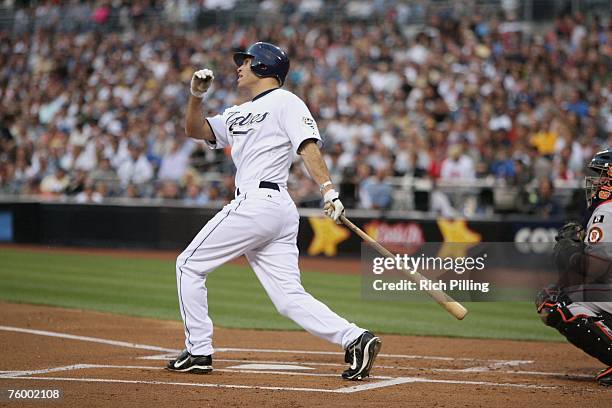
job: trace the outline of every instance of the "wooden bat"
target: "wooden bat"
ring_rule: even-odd
[[[425,290],[432,298],[452,315],[459,320],[461,320],[467,315],[468,311],[463,305],[453,299],[443,291],[431,289],[433,290]],[[340,215],[340,219],[342,223],[358,235],[368,244],[374,248],[377,252],[386,257],[395,258],[393,254],[349,220],[344,215]],[[412,280],[418,284],[421,281],[430,281],[419,273],[415,271],[415,272],[408,275]]]

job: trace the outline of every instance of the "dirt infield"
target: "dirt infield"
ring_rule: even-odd
[[[181,322],[136,318],[95,312],[18,304],[0,303],[0,340],[2,355],[0,366],[0,406],[33,406],[70,407],[129,406],[139,407],[168,406],[186,407],[193,406],[235,407],[260,406],[290,407],[333,406],[413,406],[450,407],[473,406],[604,406],[612,401],[612,390],[591,382],[592,374],[603,367],[594,360],[567,344],[415,337],[383,335],[383,349],[370,379],[359,382],[345,382],[338,376],[344,367],[342,351],[303,332],[254,331],[218,328],[215,333],[215,371],[209,375],[180,374],[163,371],[163,364],[182,347],[183,335]],[[7,399],[8,389],[60,389],[64,395],[58,400],[17,401]]]

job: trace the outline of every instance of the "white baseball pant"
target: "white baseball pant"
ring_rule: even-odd
[[[314,335],[346,348],[350,343],[362,334],[365,330],[339,316],[305,291],[301,283],[298,261],[297,237],[299,222],[298,212],[286,189],[280,187],[280,191],[259,187],[259,182],[239,187],[240,194],[211,219],[201,230],[177,259],[176,268],[180,311],[184,322],[187,350],[193,355],[209,355],[215,353],[212,344],[213,324],[208,314],[206,279],[209,273],[219,266],[244,254],[279,313],[291,319],[307,331]]]

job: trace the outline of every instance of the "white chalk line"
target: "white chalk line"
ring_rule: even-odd
[[[63,333],[6,326],[0,326],[1,331],[17,332],[44,336],[60,338],[91,342],[129,348],[164,352],[169,353],[178,353],[182,350],[176,349],[172,349],[149,345],[126,342],[86,336],[80,336]],[[479,362],[502,363],[513,362],[518,360],[483,359],[460,357],[427,356],[419,355],[388,354],[381,353],[377,357],[383,358],[421,359],[426,360],[455,361],[466,361]],[[245,348],[217,348],[216,352],[220,353],[241,352],[276,353],[302,354],[319,355],[344,355],[344,352],[303,350],[269,349]],[[521,362],[527,364],[533,362],[530,360],[525,360]]]
[[[213,387],[228,388],[242,388],[297,391],[324,392],[338,392],[349,393],[399,384],[406,382],[400,378],[387,377],[383,376],[372,376],[371,379],[381,379],[386,381],[380,381],[373,383],[368,383],[352,387],[346,387],[334,390],[324,389],[293,387],[248,386],[244,385],[220,384],[203,384],[137,380],[123,380],[75,377],[43,377],[31,376],[31,374],[43,374],[64,371],[84,369],[94,369],[99,368],[153,370],[157,371],[165,369],[162,367],[123,365],[83,364],[58,367],[40,370],[24,371],[17,371],[11,372],[11,375],[0,376],[0,379],[28,379],[68,381],[114,382],[131,383],[181,385],[189,385]],[[247,374],[282,375],[299,375],[313,377],[338,377],[338,374],[311,373],[299,373],[282,371],[225,369],[215,369],[215,371],[222,372]],[[343,390],[350,388],[347,392]]]
[[[142,357],[142,359],[167,359],[172,357],[181,350],[142,344],[111,340],[86,336],[80,336],[63,333],[7,326],[0,325],[0,330],[4,331],[24,333],[45,336],[91,342],[129,348],[172,353],[172,355],[166,354]],[[493,361],[493,366],[506,365],[529,364],[534,362],[530,360],[486,360],[470,358],[456,358],[452,357],[386,354],[382,353],[379,357],[419,359],[426,359],[448,361],[458,360],[463,361]],[[327,351],[287,350],[232,348],[219,348],[217,352],[250,352],[310,354],[329,355],[341,355],[344,353]],[[525,371],[517,370],[515,371],[496,371],[502,373],[524,375],[557,376],[566,376],[582,378],[590,378],[590,375],[550,372]],[[465,369],[453,369],[431,368],[430,371],[445,372],[483,372],[492,370],[490,365],[480,367],[472,367]],[[376,368],[387,369],[412,370],[419,370],[423,367],[404,367],[386,366],[376,364]],[[7,375],[14,376],[16,372],[12,371],[0,372],[0,379]],[[314,363],[310,362],[306,364],[316,365],[343,366],[339,364],[327,363]],[[289,362],[293,364],[302,364],[299,362]],[[235,360],[237,362],[247,360]],[[226,359],[228,362],[234,360]]]
[[[496,370],[500,368],[509,366],[514,367],[518,366],[522,364],[533,363],[532,359],[531,361],[520,360],[510,360],[508,361],[500,362],[487,365],[483,366],[470,367],[460,370],[466,372],[484,372],[489,371]]]
[[[414,382],[412,378],[404,377],[399,377],[397,378],[392,378],[385,381],[378,382],[374,383],[367,383],[359,385],[348,387],[340,388],[333,391],[340,393],[352,393],[369,390],[386,387],[402,384]]]
[[[500,383],[484,381],[444,380],[433,379],[422,377],[384,377],[380,376],[370,377],[374,379],[383,379],[384,381],[369,383],[329,390],[312,388],[256,386],[224,384],[198,383],[187,383],[156,381],[134,380],[125,380],[90,378],[18,376],[0,376],[0,379],[28,379],[33,380],[98,382],[131,383],[162,385],[175,385],[208,387],[254,389],[300,391],[343,393],[351,393],[407,383],[439,383],[465,385],[481,385],[497,387],[529,388],[534,389],[545,389],[558,388],[554,386],[547,386],[527,384],[507,383]],[[34,371],[38,373],[46,373],[79,369],[98,368],[137,369],[160,370],[164,368],[147,366],[84,364],[67,366]],[[235,373],[251,373],[273,375],[302,375],[316,377],[337,377],[337,374],[310,373],[300,373],[276,371],[241,370],[221,369],[215,371]]]
[[[270,364],[258,362],[254,363],[250,363],[234,365],[226,367],[232,369],[239,369],[254,370],[258,369],[265,370],[282,370],[284,371],[293,370],[297,372],[306,372],[310,370],[316,370],[315,368],[304,365],[286,364]]]
[[[149,366],[121,365],[79,364],[65,366],[47,369],[24,371],[20,370],[14,371],[0,371],[0,378],[8,378],[36,374],[43,374],[47,373],[88,368],[115,368],[138,369],[163,370],[163,367]],[[229,359],[216,359],[217,362],[241,363],[285,364],[291,364],[309,366],[308,365],[334,367],[344,367],[344,365],[335,363],[302,362],[267,360],[269,361],[255,360]],[[592,378],[592,375],[573,373],[549,372],[517,370],[500,370],[495,372],[497,373],[520,375],[541,376],[567,377],[578,378]],[[423,367],[392,366],[380,365],[376,365],[375,369],[389,369],[415,371],[422,371]],[[427,370],[434,372],[466,372],[465,369],[453,369],[427,368]],[[148,360],[166,360],[161,356],[149,356]],[[228,369],[215,369],[215,371],[220,371],[237,372],[238,369]],[[394,377],[382,376],[373,376],[369,378],[388,379]],[[240,371],[245,373],[252,372],[260,372],[248,369]],[[305,374],[304,373],[290,373],[294,375]],[[270,373],[269,369],[261,372]],[[337,374],[329,374],[329,376],[337,376]],[[282,374],[288,373],[283,370]]]
[[[152,366],[126,365],[96,364],[78,364],[76,365],[60,367],[50,369],[30,371],[26,372],[22,371],[15,372],[15,376],[22,376],[31,374],[43,374],[47,373],[72,370],[85,369],[105,368],[110,369],[127,369],[150,370],[160,371],[165,369],[164,367]],[[240,373],[273,374],[292,376],[328,377],[339,377],[339,374],[327,373],[290,372],[289,371],[267,370],[233,369],[229,368],[224,368],[220,369],[213,369],[217,372]],[[381,379],[386,380],[395,378],[396,377],[382,376],[371,376],[370,379]]]
[[[436,356],[414,355],[391,354],[379,353],[378,358],[422,359],[425,360],[453,361],[489,362],[494,363],[503,363],[521,361],[526,364],[533,362],[532,360],[511,360],[489,359],[484,359],[461,357],[450,357]],[[315,355],[344,355],[344,352],[324,351],[303,350],[271,349],[243,348],[216,348],[215,352],[249,352],[272,353],[308,354]]]
[[[91,342],[104,344],[121,347],[154,351],[159,351],[173,353],[177,353],[181,351],[179,350],[141,344],[119,341],[98,338],[86,336],[81,336],[55,332],[40,330],[28,329],[16,327],[4,326],[0,326],[0,330],[4,331],[24,333],[44,336]]]
[[[520,388],[543,389],[550,389],[559,388],[556,386],[551,386],[539,385],[527,384],[505,383],[499,383],[484,381],[472,381],[454,380],[432,379],[417,377],[399,377],[402,378],[411,378],[414,380],[411,382],[432,383],[444,383],[449,384],[472,385],[482,385],[498,387],[511,387]]]
[[[166,353],[160,355],[141,357],[143,359],[162,359],[167,359],[172,357],[181,350],[142,344],[111,340],[87,336],[74,335],[63,333],[7,326],[0,326],[1,331],[17,332],[52,337],[91,342],[129,348],[154,351],[161,351]],[[436,360],[449,361],[491,361],[492,365],[466,368],[462,369],[431,369],[432,371],[449,372],[484,372],[504,365],[515,366],[521,364],[528,364],[533,363],[533,360],[486,360],[470,358],[461,358],[434,356],[406,355],[396,354],[386,354],[382,353],[378,355],[381,357]],[[325,351],[291,350],[257,349],[251,348],[219,348],[216,352],[251,352],[274,353],[310,354],[329,355],[341,355],[344,353],[339,352]],[[588,378],[589,376],[577,374],[555,373],[545,373],[526,371],[497,371],[510,374],[539,375],[555,375],[560,376],[569,375],[573,377],[583,377]],[[400,367],[377,365],[375,366],[379,368],[398,369],[405,369],[410,370],[414,368],[410,367]],[[309,363],[307,364],[338,366],[331,363]],[[290,362],[293,364],[299,364],[301,363]],[[237,362],[246,360],[236,360]],[[419,369],[417,366],[413,369]]]
[[[352,393],[407,383],[439,383],[463,385],[480,385],[498,387],[526,388],[533,389],[553,389],[559,387],[553,386],[534,385],[528,384],[498,383],[482,381],[440,380],[416,377],[398,377],[389,380],[336,389],[327,389],[271,386],[257,386],[226,384],[208,383],[190,383],[140,380],[123,380],[113,379],[62,377],[12,377],[9,379],[30,380],[63,381],[92,382],[123,383],[140,384],[165,385],[193,386],[200,387],[254,389],[294,391],[303,391],[329,393]]]
[[[19,371],[12,371],[1,374],[0,378],[4,378],[19,377],[31,375],[36,374],[44,374],[48,373],[66,371],[79,369],[86,368],[87,364],[77,364],[65,366],[46,369],[35,370]]]
[[[337,367],[345,367],[345,364],[307,361],[308,362],[298,361],[260,360],[239,359],[214,359],[215,362],[226,363],[249,363],[272,364],[288,364],[308,366]],[[375,369],[401,370],[412,371],[421,371],[425,370],[435,372],[462,373],[470,372],[473,373],[488,372],[492,371],[489,367],[478,370],[473,370],[477,367],[457,369],[447,368],[431,368],[416,366],[394,366],[375,364]],[[521,375],[570,377],[579,378],[591,378],[592,376],[581,374],[554,372],[526,371],[525,370],[495,370],[494,373]],[[139,357],[137,359],[147,360],[166,361],[176,356],[172,355],[162,354],[158,355]]]
[[[267,386],[255,386],[241,385],[225,384],[203,383],[191,383],[173,382],[157,381],[135,380],[122,380],[110,379],[88,378],[53,377],[13,377],[13,379],[41,380],[54,381],[64,381],[87,382],[110,383],[140,384],[161,385],[184,386],[215,388],[251,389],[269,390],[292,391],[316,392],[327,393],[333,393],[339,391],[313,388],[285,387]]]

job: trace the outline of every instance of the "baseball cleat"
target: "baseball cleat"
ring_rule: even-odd
[[[185,349],[176,359],[169,361],[166,367],[167,370],[175,372],[185,372],[197,374],[205,374],[209,373],[213,370],[212,363],[212,356],[198,356],[192,355]]]
[[[347,347],[345,355],[345,362],[352,365],[342,373],[342,378],[349,380],[359,380],[368,377],[376,357],[381,348],[381,340],[368,331],[366,331]]]
[[[608,386],[612,386],[612,367],[608,367],[607,369],[603,370],[597,375],[595,379],[599,384]]]

